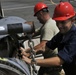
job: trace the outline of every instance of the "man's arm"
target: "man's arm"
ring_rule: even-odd
[[[47,41],[46,40],[42,40],[44,41],[40,42],[40,44],[36,45],[34,48],[34,49],[36,53],[40,51],[44,52],[45,50],[45,46]]]
[[[41,43],[39,44],[34,47],[34,51],[37,53],[40,53],[45,51],[45,46],[47,41],[41,41],[43,42],[39,42]],[[28,57],[30,56],[30,48],[26,49],[25,49],[21,47],[20,49],[23,54]]]
[[[59,57],[58,56],[54,57],[45,59],[40,59],[36,60],[36,64],[40,66],[48,67],[51,66],[60,66],[65,62]]]
[[[45,41],[40,42],[38,45],[34,46],[35,53],[36,52],[41,51],[39,50],[45,51],[45,46],[47,41],[43,40]],[[30,51],[30,48],[29,48],[24,51],[28,52]]]
[[[36,61],[37,62],[33,62],[34,65],[34,63],[39,66],[47,67],[54,66],[61,66],[64,62],[60,57],[56,56],[57,57],[53,57],[45,59],[36,59]],[[30,59],[23,55],[23,60],[29,64],[31,64],[32,59]]]

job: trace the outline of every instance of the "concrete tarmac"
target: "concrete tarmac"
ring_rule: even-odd
[[[34,21],[35,27],[37,28],[41,26],[41,25],[37,19],[37,18],[33,16],[34,14],[34,7],[36,3],[43,1],[43,0],[1,0],[1,4],[4,12],[4,16],[6,17],[11,16],[17,16],[22,18],[28,21]],[[44,3],[46,3],[49,8],[51,17],[52,17],[54,10],[54,9],[56,5],[52,4],[49,0],[44,0]],[[60,0],[53,0],[57,2],[56,3],[60,2],[58,1]],[[64,0],[66,1],[68,0]],[[76,11],[76,8],[75,9]]]
[[[33,16],[34,14],[34,7],[36,3],[41,1],[43,0],[2,0],[1,3],[4,13],[5,18],[6,17],[11,16],[17,16],[22,18],[28,21],[34,21],[35,27],[37,28],[41,26],[41,25],[37,19],[35,19],[37,18]],[[49,0],[45,0],[44,3],[46,3],[48,6],[50,11],[51,17],[53,14],[53,12],[55,5],[51,4]]]

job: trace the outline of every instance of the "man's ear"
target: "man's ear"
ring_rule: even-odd
[[[75,21],[74,17],[73,19],[72,17],[71,22],[74,23]]]
[[[76,20],[73,19],[70,21],[74,22]]]
[[[43,11],[40,11],[40,15],[43,15]]]
[[[76,17],[73,17],[71,21],[74,22],[75,22],[75,19]]]

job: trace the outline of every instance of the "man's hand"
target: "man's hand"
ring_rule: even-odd
[[[22,61],[23,59],[26,63],[31,64],[31,59],[27,57],[24,55],[22,55]]]
[[[21,47],[20,46],[21,54],[22,55],[23,55],[27,57],[30,57],[30,53],[27,53],[25,49]]]

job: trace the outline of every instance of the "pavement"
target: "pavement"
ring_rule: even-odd
[[[17,16],[22,18],[28,21],[34,21],[35,28],[37,28],[41,26],[41,25],[37,19],[37,18],[33,16],[34,14],[34,10],[33,12],[35,4],[39,2],[44,1],[44,3],[46,3],[49,8],[50,14],[52,18],[54,10],[54,9],[56,5],[53,4],[49,1],[51,0],[1,0],[1,2],[2,8],[4,12],[4,16],[6,17],[11,16]],[[52,0],[55,1],[57,3],[60,1],[58,0]],[[63,1],[68,1],[66,0],[65,0]],[[76,11],[76,8],[75,9]]]
[[[1,0],[1,4],[4,12],[4,16],[6,17],[11,16],[17,16],[22,18],[28,21],[34,21],[35,27],[37,28],[41,26],[41,24],[39,22],[36,18],[37,17],[32,16],[34,15],[34,10],[33,12],[35,4],[38,2],[43,1],[41,0]],[[44,3],[46,3],[49,8],[51,16],[53,15],[53,11],[55,7],[55,5],[51,4],[49,0],[45,0]]]

